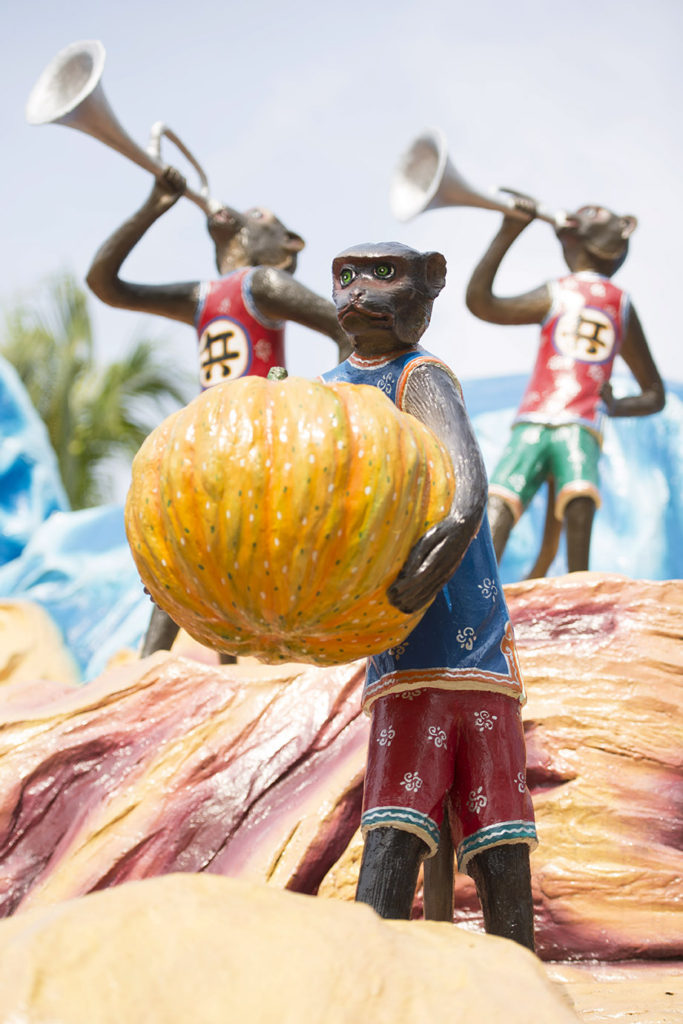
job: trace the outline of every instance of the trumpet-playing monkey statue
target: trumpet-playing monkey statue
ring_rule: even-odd
[[[541,324],[541,336],[536,363],[513,425],[511,437],[490,480],[488,512],[497,557],[501,558],[512,528],[544,481],[549,482],[549,506],[542,552],[531,575],[544,575],[557,549],[562,524],[566,527],[568,571],[588,570],[592,522],[599,498],[598,462],[602,439],[601,424],[603,414],[616,417],[648,415],[662,410],[665,400],[664,387],[630,297],[610,280],[627,257],[629,238],[638,223],[633,216],[617,216],[601,206],[583,206],[556,230],[570,274],[517,297],[499,297],[493,294],[494,279],[504,255],[534,216],[534,202],[518,195],[516,204],[529,218],[505,215],[500,229],[472,275],[466,293],[467,307],[477,317],[496,324]],[[621,355],[641,389],[638,395],[615,399],[609,381],[616,356]]]
[[[155,182],[147,201],[105,241],[95,255],[86,280],[96,296],[109,305],[163,316],[197,328],[201,384],[203,389],[246,374],[265,376],[272,367],[284,366],[284,325],[289,319],[328,336],[338,345],[340,359],[349,353],[350,345],[337,320],[332,302],[319,296],[294,279],[298,253],[305,247],[302,238],[289,230],[266,208],[253,208],[243,214],[225,206],[208,217],[207,227],[214,244],[218,278],[212,281],[149,285],[124,281],[119,274],[123,262],[152,224],[175,204],[185,190],[185,179],[171,166]],[[158,649],[170,649],[179,627],[155,605],[142,650],[143,657]]]
[[[362,820],[365,843],[356,898],[386,917],[409,918],[420,865],[425,860],[425,909],[428,917],[453,920],[453,844],[460,868],[473,876],[483,909],[486,930],[534,948],[529,849],[536,841],[533,810],[526,782],[526,755],[520,708],[524,698],[515,645],[486,517],[486,477],[481,454],[464,406],[460,385],[449,368],[418,345],[428,324],[433,302],[445,283],[445,258],[438,252],[421,253],[397,243],[359,245],[333,260],[333,293],[340,324],[352,340],[353,352],[344,363],[325,374],[322,379],[378,386],[403,410],[422,420],[439,436],[452,458],[457,488],[449,515],[418,540],[388,593],[393,604],[409,613],[432,602],[419,624],[403,643],[369,659],[362,703],[371,723]]]

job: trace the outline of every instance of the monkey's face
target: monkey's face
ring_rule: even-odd
[[[436,256],[446,265],[439,253],[421,254],[395,244],[388,243],[382,246],[365,246],[343,253],[333,261],[333,296],[340,324],[351,338],[355,349],[366,354],[383,354],[396,350],[415,347],[429,323],[434,296],[441,289],[445,268],[441,273],[441,286],[430,284],[426,260]]]
[[[304,241],[300,236],[288,230],[271,211],[260,207],[252,208],[242,215],[225,206],[209,219],[208,228],[216,248],[216,262],[220,274],[242,266],[272,266],[294,274],[297,263],[297,255],[304,247]]]
[[[566,260],[571,269],[582,254],[586,254],[599,262],[595,267],[610,275],[615,272],[624,261],[628,250],[628,239],[637,226],[636,218],[629,215],[620,216],[603,207],[596,205],[590,205],[581,208],[567,218],[567,224],[558,230],[557,234],[562,245]]]

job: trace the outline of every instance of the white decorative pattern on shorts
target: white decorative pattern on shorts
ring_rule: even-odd
[[[378,746],[390,746],[392,741],[395,737],[396,733],[393,727],[386,729],[382,729],[377,739]]]
[[[405,787],[407,792],[416,792],[423,786],[423,781],[417,772],[406,772],[400,785]]]
[[[483,786],[479,786],[476,790],[471,791],[468,798],[467,805],[470,812],[474,813],[479,811],[486,807],[488,802],[487,796],[483,793]]]
[[[492,714],[486,710],[475,712],[475,725],[479,732],[483,732],[486,730],[493,730],[493,722],[497,721],[497,716]]]
[[[444,730],[435,726],[430,726],[428,730],[428,740],[433,740],[435,747],[447,749],[447,737]]]

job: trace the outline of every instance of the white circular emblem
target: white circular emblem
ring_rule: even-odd
[[[552,341],[557,351],[577,361],[593,363],[605,362],[612,355],[616,338],[613,324],[610,318],[601,311],[590,306],[562,314],[556,323]]]
[[[200,375],[203,387],[207,388],[227,380],[240,377],[246,373],[251,361],[251,347],[248,334],[238,322],[226,317],[213,319],[204,329],[199,340]]]

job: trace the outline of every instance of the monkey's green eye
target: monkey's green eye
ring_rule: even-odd
[[[391,279],[395,273],[395,269],[393,265],[389,263],[379,263],[375,265],[373,272],[375,277],[384,280]]]
[[[346,267],[341,270],[339,275],[339,279],[342,286],[348,286],[354,278],[354,272],[350,268]]]

